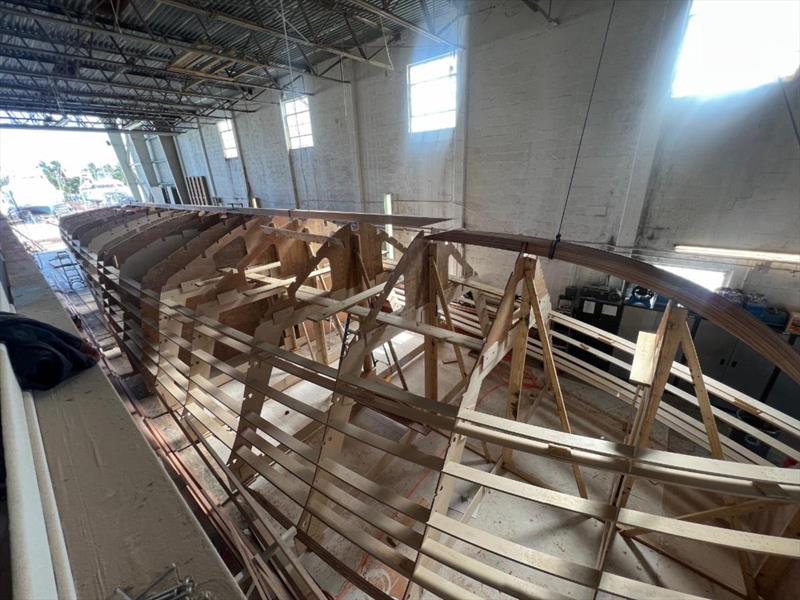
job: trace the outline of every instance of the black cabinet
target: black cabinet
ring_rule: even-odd
[[[781,372],[778,376],[774,385],[766,397],[767,404],[796,419],[800,419],[800,384],[794,381],[787,375]]]
[[[573,316],[578,319],[610,333],[617,333],[622,315],[623,307],[619,302],[612,302],[593,298],[579,297],[573,309]],[[606,372],[609,368],[609,363],[601,359],[590,352],[573,345],[571,345],[568,351],[572,355]],[[576,332],[572,332],[570,337],[584,344],[589,345],[607,354],[611,354],[613,349],[610,345],[603,343],[592,337]]]

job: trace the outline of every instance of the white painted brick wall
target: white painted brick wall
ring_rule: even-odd
[[[246,203],[246,188],[241,166],[239,159],[228,159],[224,157],[220,135],[216,125],[202,125],[202,133],[208,155],[208,160],[213,177],[213,185],[216,196],[222,199],[223,203]],[[182,160],[187,176],[203,175],[208,176],[209,170],[205,163],[199,130],[179,136],[179,146]]]
[[[454,143],[456,133],[454,129],[409,134],[407,70],[409,64],[441,55],[447,51],[409,33],[404,33],[401,44],[417,46],[413,48],[392,48],[391,53],[394,70],[385,72],[366,65],[357,65],[357,95],[365,201],[368,211],[382,213],[384,193],[395,194],[395,212],[399,214],[442,216],[452,217],[457,182],[454,161],[456,150]]]
[[[307,89],[313,90],[314,96],[309,97],[314,147],[291,150],[300,207],[306,209],[361,211],[361,204],[357,179],[358,175],[355,145],[355,130],[352,97],[352,85],[318,80],[311,81],[307,79],[305,83]],[[328,75],[345,79],[352,78],[352,72],[349,66],[340,71],[336,66]]]
[[[648,204],[641,232],[641,241],[644,245],[667,248],[676,243],[779,251],[800,252],[800,148],[794,135],[780,87],[774,84],[722,98],[702,100],[687,98],[673,101],[660,141],[658,162],[652,175]],[[800,82],[787,83],[787,91],[794,100],[794,114],[800,114]]]
[[[286,151],[285,139],[277,93],[268,92],[261,97],[277,103],[262,106],[256,113],[236,115],[236,124],[243,156],[254,195],[260,199],[263,207],[295,208],[295,203]]]
[[[209,175],[201,144],[199,130],[191,130],[178,136],[177,137],[177,145],[179,150],[184,171],[186,176],[204,176],[208,178]]]

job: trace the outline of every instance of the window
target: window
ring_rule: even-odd
[[[672,97],[701,96],[714,96],[753,88],[793,74],[800,63],[800,3],[789,0],[694,0],[691,7],[689,21],[677,65],[672,91]]]
[[[655,265],[659,268],[684,278],[711,291],[721,288],[725,284],[726,272],[720,271],[675,266]]]
[[[453,128],[456,122],[456,90],[457,60],[455,52],[441,57],[409,65],[408,70],[409,98],[409,130],[413,133]]]
[[[217,123],[218,130],[221,138],[223,149],[223,154],[226,159],[231,159],[238,158],[239,155],[234,132],[232,121],[226,119]]]
[[[302,97],[297,99],[284,102],[283,107],[286,123],[289,148],[296,149],[310,147],[314,146],[313,139],[308,97]]]

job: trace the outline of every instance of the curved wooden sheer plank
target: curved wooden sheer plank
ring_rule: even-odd
[[[552,258],[613,275],[643,285],[675,300],[740,339],[777,366],[795,381],[800,383],[800,354],[796,353],[774,332],[748,312],[718,295],[681,277],[634,259],[609,252],[576,244],[556,243]],[[455,242],[526,253],[549,257],[552,241],[544,238],[458,229],[430,235],[428,240]]]

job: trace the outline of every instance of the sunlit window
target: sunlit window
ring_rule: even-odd
[[[800,3],[795,0],[693,0],[688,25],[677,65],[672,91],[673,97],[697,96],[714,96],[753,88],[793,74],[800,64]]]
[[[284,102],[283,106],[287,129],[289,149],[296,149],[310,147],[314,146],[308,97],[302,97],[294,100]]]
[[[689,268],[677,266],[654,265],[659,268],[684,278],[709,290],[713,291],[721,287],[725,284],[726,272],[713,270]]]
[[[408,70],[409,96],[409,128],[412,133],[446,129],[455,127],[456,119],[456,91],[457,59],[455,53],[409,65]]]
[[[232,120],[226,120],[217,122],[218,131],[219,131],[222,143],[224,157],[227,159],[231,159],[238,158],[239,155],[234,133]]]

